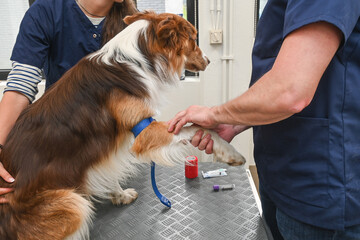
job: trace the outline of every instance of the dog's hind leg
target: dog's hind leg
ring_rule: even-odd
[[[200,127],[192,126],[183,128],[177,136],[167,131],[167,124],[163,122],[152,122],[149,126],[142,131],[135,139],[132,150],[138,157],[147,161],[151,160],[159,164],[166,165],[172,165],[176,163],[183,162],[193,147],[190,142],[197,130],[201,129]],[[229,164],[230,165],[241,165],[245,163],[245,159],[241,154],[236,151],[234,147],[221,138],[214,132],[209,130],[203,129],[205,133],[210,133],[214,142],[213,147],[213,154],[221,161]]]

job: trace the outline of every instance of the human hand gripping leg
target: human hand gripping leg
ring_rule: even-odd
[[[173,132],[174,134],[178,134],[181,129],[184,125],[188,123],[192,123],[208,129],[214,129],[219,123],[216,122],[215,116],[211,108],[204,106],[200,106],[194,105],[187,108],[187,109],[176,114],[174,118],[167,122],[169,126],[168,129],[169,132]]]
[[[9,183],[11,183],[15,181],[15,179],[7,172],[3,166],[3,165],[0,161],[0,175],[3,179]],[[13,188],[0,188],[0,204],[8,202],[6,198],[2,197],[2,195],[6,194],[13,191]]]
[[[204,128],[210,129],[214,131],[222,138],[229,143],[236,135],[249,128],[248,126],[226,124],[222,124],[215,120],[215,116],[211,108],[206,107],[202,106],[190,106],[189,108],[176,114],[174,118],[167,122],[169,126],[168,131],[177,134],[184,125],[191,122]],[[208,154],[213,154],[213,141],[210,134],[204,135],[204,130],[198,130],[192,139],[191,143],[194,147],[198,147],[199,150],[204,150]]]
[[[3,96],[0,103],[0,127],[1,125],[0,134],[0,144],[4,144],[6,139],[14,124],[17,119],[22,111],[30,104],[28,98],[21,94],[13,91],[6,91]],[[2,163],[0,161],[0,177],[4,179],[6,182],[11,183],[15,181],[14,179],[5,169]],[[0,204],[8,202],[4,196],[6,194],[14,190],[11,188],[4,188],[0,187]],[[0,147],[0,154],[2,150]]]
[[[247,126],[237,125],[223,124],[219,124],[219,125],[212,129],[215,132],[223,139],[229,143],[231,142],[234,137],[240,133],[248,128]],[[193,137],[191,141],[191,143],[194,147],[198,147],[199,150],[204,150],[208,154],[212,154],[213,152],[213,141],[210,134],[206,134],[204,137],[204,132],[200,129]]]

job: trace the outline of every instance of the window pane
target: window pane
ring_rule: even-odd
[[[182,16],[190,22],[198,29],[197,18],[197,0],[137,0],[136,2],[138,10],[141,11],[148,10],[152,10],[158,13],[164,13],[164,12],[177,14]],[[198,73],[193,73],[186,71],[186,76],[198,76]],[[183,80],[184,76],[180,79]]]
[[[186,0],[137,0],[137,8],[141,11],[148,10],[152,10],[158,13],[162,13],[166,12],[171,13],[178,14],[185,17],[186,19]]]
[[[260,0],[259,7],[259,17],[261,17],[261,15],[266,4],[268,0]]]
[[[29,6],[28,0],[1,0],[0,9],[0,27],[1,31],[0,44],[0,69],[11,69],[11,65],[10,58],[11,54],[16,38],[19,28],[20,23],[23,16]]]

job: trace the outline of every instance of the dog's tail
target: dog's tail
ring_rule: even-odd
[[[9,204],[0,205],[0,239],[17,239],[22,240],[49,239],[54,240],[67,238],[68,239],[87,239],[89,232],[89,226],[93,212],[91,203],[73,190],[47,190],[37,194],[32,198],[27,201],[17,201],[12,194],[8,196]]]

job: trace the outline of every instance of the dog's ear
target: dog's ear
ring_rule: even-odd
[[[149,11],[146,11],[142,12],[138,12],[130,16],[125,17],[123,20],[127,25],[129,25],[134,22],[141,19],[148,20],[155,18],[156,15],[155,12]]]
[[[156,34],[161,46],[167,48],[172,48],[177,49],[182,47],[185,41],[189,39],[196,39],[197,32],[195,28],[191,24],[181,17],[176,15],[168,15],[167,17],[162,19],[157,26]]]
[[[167,17],[167,18],[163,20],[158,24],[157,33],[156,33],[163,47],[173,48],[179,46],[179,43],[181,38],[180,33],[181,35],[180,29],[179,22],[174,19],[174,17]]]

